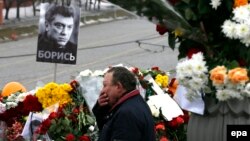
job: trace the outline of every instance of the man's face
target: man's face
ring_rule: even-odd
[[[113,106],[120,98],[122,96],[122,92],[123,88],[122,88],[117,84],[113,84],[112,81],[113,78],[112,73],[106,73],[104,77],[103,83],[103,87],[101,91],[101,94],[105,94],[103,93],[107,94],[107,95],[109,99],[108,104],[109,106]]]
[[[74,22],[73,17],[63,17],[62,15],[58,15],[58,14],[54,16],[55,18],[51,23],[47,23],[46,26],[46,28],[47,34],[50,39],[55,41],[59,46],[63,46],[66,45],[70,38],[73,30],[74,24]]]

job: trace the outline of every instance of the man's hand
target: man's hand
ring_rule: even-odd
[[[101,93],[98,99],[98,102],[99,106],[102,106],[100,107],[108,105],[108,103],[109,99],[107,94],[105,93]]]

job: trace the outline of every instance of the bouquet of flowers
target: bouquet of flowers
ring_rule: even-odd
[[[90,112],[80,91],[78,82],[74,80],[69,84],[65,83],[66,84],[49,83],[42,88],[37,91],[36,95],[43,105],[45,107],[49,106],[53,104],[59,103],[59,107],[57,111],[50,113],[48,117],[43,121],[39,127],[36,132],[41,135],[48,134],[51,139],[57,141],[65,140],[68,141],[86,141],[93,140],[93,138],[96,138],[95,127],[95,121],[94,117],[90,113]]]
[[[37,97],[35,96],[34,95],[34,91],[30,91],[32,92],[28,92],[22,93],[20,92],[14,93],[6,97],[2,97],[0,103],[0,121],[4,121],[6,124],[7,128],[6,132],[6,136],[8,140],[14,140],[22,137],[20,136],[23,129],[24,125],[26,121],[26,117],[28,116],[29,112],[38,112],[42,111],[42,104],[39,102]]]
[[[161,88],[163,92],[171,97],[175,96],[174,95],[176,86],[173,86],[177,83],[175,78],[170,79],[170,72],[166,72],[162,70],[157,67],[152,67],[151,69],[143,70],[142,70],[138,68],[134,67],[130,69],[132,70],[131,71],[136,74],[140,83],[145,90],[146,91],[145,98],[150,108],[155,122],[156,140],[163,141],[172,140],[185,141],[186,139],[186,133],[187,125],[189,118],[189,114],[187,111],[183,110],[184,115],[179,115],[175,117],[174,118],[173,116],[171,120],[166,119],[165,115],[163,114],[165,109],[163,108],[165,108],[163,104],[157,107],[156,105],[160,105],[155,103],[162,103],[159,101],[161,101],[166,104],[167,99],[163,99],[166,98],[159,95],[159,98],[155,97],[154,99],[150,99],[153,98],[151,96],[157,95],[155,91],[155,90],[152,89],[152,83],[148,82],[150,81],[143,79],[149,75],[153,78],[157,85]]]

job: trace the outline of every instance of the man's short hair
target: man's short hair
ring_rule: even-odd
[[[127,69],[128,68],[122,67],[114,67],[110,68],[107,72],[108,73],[113,73],[113,77],[112,82],[113,84],[117,84],[119,82],[123,85],[124,89],[126,89],[128,92],[134,90],[136,87],[137,81],[134,74]]]
[[[45,15],[45,20],[49,22],[49,23],[54,20],[55,17],[54,16],[58,14],[63,16],[66,17],[73,17],[74,19],[74,11],[73,7],[69,6],[64,6],[55,4],[51,4],[53,5],[49,7]]]

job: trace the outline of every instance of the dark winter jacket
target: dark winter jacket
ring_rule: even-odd
[[[141,96],[138,90],[134,90],[124,95],[111,109],[100,107],[96,104],[93,109],[93,111],[96,117],[98,126],[100,130],[100,134],[99,141],[155,141],[154,121],[150,110],[147,104]]]

